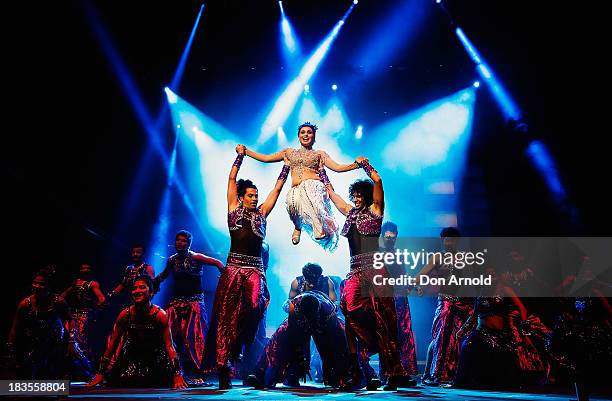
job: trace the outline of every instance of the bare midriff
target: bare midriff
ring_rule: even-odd
[[[299,174],[292,170],[291,172],[292,182],[292,187],[294,187],[300,185],[303,181],[307,180],[312,179],[320,181],[320,178],[318,172],[311,169],[304,169],[304,170],[301,176]]]
[[[294,187],[298,185],[303,181],[311,179],[320,181],[318,170],[323,166],[322,155],[317,151],[310,149],[301,148],[299,149],[289,149],[286,153],[286,155],[289,160],[291,169],[292,185]]]

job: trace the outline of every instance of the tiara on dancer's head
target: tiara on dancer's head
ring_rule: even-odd
[[[304,127],[309,127],[313,130],[313,134],[314,132],[315,134],[318,129],[318,127],[314,124],[308,121],[306,121],[298,127],[298,132]]]

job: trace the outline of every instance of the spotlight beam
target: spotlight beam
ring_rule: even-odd
[[[475,63],[477,72],[490,89],[493,96],[500,107],[506,120],[519,120],[521,117],[521,113],[516,103],[501,83],[501,82],[497,80],[492,70],[482,58],[479,53],[465,34],[458,26],[455,30],[457,36],[472,60]]]
[[[180,180],[171,173],[170,168],[172,162],[165,150],[160,137],[160,129],[167,116],[167,108],[163,105],[154,123],[128,69],[112,42],[110,37],[102,25],[99,15],[93,5],[88,2],[84,2],[84,10],[97,40],[107,57],[111,66],[119,80],[121,88],[131,104],[139,121],[146,133],[153,148],[161,159],[168,174],[168,178],[173,177],[173,181],[191,213],[197,219],[194,209]],[[118,231],[122,231],[128,224],[133,206],[137,204],[142,192],[140,189],[148,172],[148,166],[151,161],[151,149],[147,148],[143,156],[137,173],[133,181],[132,190],[128,196],[122,211],[119,216],[119,226]],[[192,34],[194,33],[203,10],[201,6]],[[174,77],[179,83],[182,73],[175,73]],[[192,37],[187,45],[190,49]],[[184,57],[185,61],[187,52],[183,52]]]
[[[290,82],[286,88],[275,102],[271,111],[266,118],[262,126],[258,140],[258,144],[262,144],[273,136],[277,132],[277,128],[285,123],[296,104],[305,86],[316,72],[321,63],[330,49],[346,19],[350,14],[356,5],[352,3],[350,7],[347,11],[317,48],[304,65],[294,80]]]
[[[494,99],[501,110],[506,123],[514,125],[521,124],[522,114],[518,106],[496,76],[491,68],[486,62],[461,28],[455,24],[449,12],[443,4],[438,3],[455,30],[456,35],[475,65],[476,69],[482,80],[489,88]],[[554,159],[543,142],[536,140],[532,140],[527,148],[526,153],[535,169],[539,172],[559,209],[566,212],[573,224],[575,217],[575,209],[571,205],[566,191],[561,181]]]
[[[181,56],[180,60],[170,85],[169,86],[172,90],[177,91],[180,85],[186,64],[187,59],[191,49],[194,37],[198,27],[201,16],[204,10],[204,4],[202,4],[199,11],[194,24],[186,45]]]

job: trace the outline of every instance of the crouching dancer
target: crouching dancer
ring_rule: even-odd
[[[337,317],[335,305],[326,294],[319,291],[306,291],[289,300],[289,315],[273,335],[267,345],[264,354],[261,356],[254,374],[249,376],[246,384],[257,388],[268,387],[273,387],[284,379],[289,372],[292,362],[303,361],[298,366],[302,367],[301,376],[307,376],[309,368],[307,361],[301,353],[305,343],[309,345],[311,335],[323,362],[324,384],[344,390],[351,390],[349,370],[349,353],[342,323]]]

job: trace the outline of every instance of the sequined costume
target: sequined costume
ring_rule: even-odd
[[[455,295],[456,288],[449,286],[440,289],[439,293],[431,331],[432,340],[429,347],[430,351],[423,380],[433,383],[452,383],[458,367],[458,356],[460,344],[456,334],[473,312],[474,299],[470,298],[461,298]],[[447,279],[454,274],[459,274],[453,265],[435,265],[431,274]]]
[[[216,291],[214,305],[216,360],[216,366],[227,366],[228,362],[238,360],[244,344],[252,344],[260,322],[269,303],[269,296],[264,271],[264,267],[261,255],[262,245],[266,232],[266,220],[259,210],[250,211],[242,205],[228,213],[228,224],[231,240],[231,246],[226,265],[219,279]]]
[[[157,284],[166,279],[171,273],[175,276],[171,299],[167,309],[168,320],[171,332],[186,373],[198,375],[202,373],[206,339],[208,328],[202,283],[203,267],[207,264],[198,258],[196,253],[190,250],[185,253],[178,253],[171,256],[168,260],[164,270],[156,279]]]
[[[146,317],[136,320],[134,306],[128,307],[124,312],[126,318],[120,320],[115,324],[124,332],[117,358],[113,363],[105,364],[104,357],[101,362],[100,371],[111,386],[120,387],[172,387],[172,380],[177,371],[178,366],[176,361],[170,361],[163,339],[163,327],[156,316],[161,310],[157,305],[151,305],[152,313],[147,313]]]
[[[292,365],[297,364],[301,371],[299,376],[305,376],[309,369],[307,356],[302,352],[305,343],[309,344],[310,338],[312,337],[323,362],[323,377],[326,384],[335,387],[342,386],[348,382],[349,368],[349,358],[348,349],[341,320],[337,317],[335,304],[325,295],[319,291],[306,291],[290,300],[292,311],[287,319],[283,322],[272,336],[265,349],[264,353],[260,358],[255,374],[260,384],[265,387],[274,387],[276,383],[282,382],[288,373]],[[301,311],[302,301],[307,297],[316,297],[318,305],[317,311],[312,318]]]
[[[126,266],[122,279],[123,288],[131,289],[136,278],[140,276],[147,275],[151,277],[152,280],[155,277],[154,270],[152,266],[144,262],[143,262],[138,265],[133,264]]]
[[[74,341],[79,354],[82,353],[79,358],[73,358],[71,370],[71,375],[72,379],[79,379],[88,381],[93,375],[94,371],[91,363],[95,358],[90,343],[91,330],[96,318],[96,312],[95,307],[98,301],[93,292],[93,286],[98,284],[92,280],[75,279],[72,284],[62,295],[68,303],[73,327]]]
[[[612,359],[612,317],[602,304],[602,300],[597,298],[566,298],[564,311],[559,314],[554,325],[548,346],[554,360],[557,364],[559,373],[564,375],[570,382],[581,381],[594,385],[605,383],[609,385],[609,366]]]
[[[368,208],[357,209],[353,208],[348,214],[341,234],[347,237],[351,254],[350,271],[344,283],[340,305],[346,320],[346,333],[350,351],[354,354],[358,352],[358,346],[366,349],[370,354],[379,353],[382,371],[386,376],[406,377],[408,373],[401,363],[400,356],[400,346],[397,336],[397,317],[393,292],[386,288],[373,285],[374,275],[388,276],[386,269],[374,269],[374,253],[378,251],[378,238],[380,234],[383,217],[377,215]]]
[[[68,347],[68,336],[65,330],[65,323],[69,318],[68,305],[58,296],[52,293],[48,308],[42,310],[37,306],[33,295],[20,302],[15,318],[16,323],[9,339],[9,343],[14,345],[16,367],[15,372],[15,378],[22,379],[62,379],[67,372],[68,366],[66,358]]]
[[[74,326],[74,339],[80,349],[91,362],[92,358],[92,351],[89,339],[91,326],[95,319],[95,312],[94,308],[97,304],[97,300],[94,295],[91,288],[94,283],[94,280],[88,280],[76,279],[68,289],[63,294],[70,308],[70,313]]]
[[[330,252],[336,249],[338,241],[338,226],[333,216],[330,200],[324,185],[320,180],[312,179],[301,180],[299,185],[291,187],[287,194],[286,204],[289,215],[296,228],[306,231],[314,241]],[[291,169],[300,179],[305,168],[319,171],[323,166],[322,155],[316,151],[303,149],[289,149],[287,153]],[[324,235],[322,239],[314,238]]]
[[[310,371],[314,372],[313,377],[317,380],[323,381],[323,373],[321,356],[316,348],[312,349],[311,344],[313,343],[310,336],[299,349],[291,351],[302,356],[305,360],[310,362]],[[294,297],[307,291],[317,291],[327,296],[329,293],[329,278],[321,274],[311,288],[304,276],[300,276],[296,277],[297,287]],[[292,363],[286,376],[287,383],[294,383],[298,381],[299,377],[303,376],[302,367],[297,364],[298,361],[294,360]],[[289,306],[292,299],[288,299],[283,306],[284,311],[289,313]],[[341,321],[342,327],[344,331],[344,323]]]
[[[266,333],[266,319],[267,309],[258,326],[253,343],[251,344],[246,344],[244,350],[241,362],[238,367],[236,376],[245,379],[252,373],[255,368],[259,357],[263,352],[268,340]],[[269,245],[264,241],[262,245],[262,258],[265,274],[267,271],[269,259]]]
[[[401,362],[404,368],[409,375],[417,375],[417,367],[416,348],[414,336],[412,329],[412,322],[408,294],[405,287],[394,287],[394,295],[397,318],[397,333],[399,345],[400,357]],[[387,270],[390,276],[396,278],[406,273],[402,265],[395,264],[387,266]]]
[[[495,295],[494,297],[480,297],[475,301],[474,312],[478,319],[478,327],[474,330],[463,340],[460,350],[459,364],[455,379],[455,384],[460,387],[473,388],[479,387],[494,388],[506,387],[510,388],[519,384],[520,366],[516,351],[516,344],[509,328],[497,329],[482,324],[482,320],[488,317],[493,316],[505,319],[509,312],[509,300]]]

